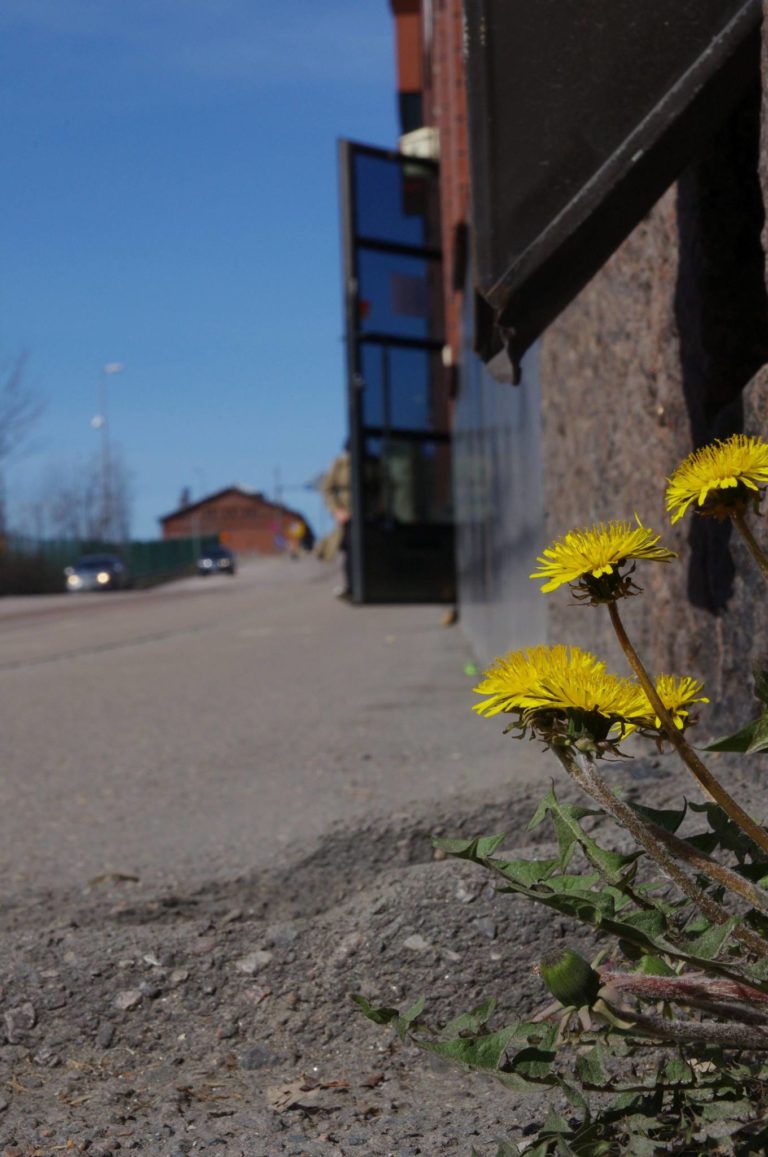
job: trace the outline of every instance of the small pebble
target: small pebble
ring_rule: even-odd
[[[118,1009],[124,1011],[129,1011],[134,1009],[140,1005],[143,999],[143,993],[137,989],[125,990],[119,993],[114,999],[114,1006]]]
[[[26,1002],[5,1013],[4,1017],[6,1037],[9,1044],[18,1044],[26,1032],[34,1028],[37,1022],[36,1012],[31,1002]]]
[[[241,1052],[239,1058],[241,1068],[250,1071],[269,1066],[275,1062],[277,1058],[271,1051],[264,1046],[256,1044],[249,1046]]]
[[[99,1047],[106,1049],[111,1047],[114,1041],[115,1031],[113,1024],[105,1023],[99,1028],[96,1039]]]
[[[413,951],[422,952],[430,949],[431,945],[423,936],[417,933],[408,937],[403,943],[403,947]]]
[[[236,971],[249,976],[253,976],[267,966],[273,960],[273,953],[267,950],[257,950],[236,961],[234,965]]]

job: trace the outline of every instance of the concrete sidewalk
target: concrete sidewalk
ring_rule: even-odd
[[[444,628],[442,606],[353,607],[332,598],[333,572],[309,557],[294,564],[282,559],[247,562],[235,580],[189,580],[158,591],[99,599],[96,605],[65,597],[56,605],[21,606],[19,621],[7,614],[0,625],[0,716],[7,762],[0,780],[0,865],[7,887],[20,890],[79,885],[104,872],[129,872],[148,880],[224,878],[301,851],[335,824],[356,825],[385,812],[403,812],[423,802],[551,775],[552,766],[536,745],[503,737],[503,722],[481,720],[471,712],[473,678],[464,671],[472,656],[459,627]],[[11,659],[3,667],[3,642]]]

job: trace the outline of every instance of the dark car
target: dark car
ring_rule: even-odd
[[[218,573],[234,576],[236,572],[236,559],[234,553],[226,547],[217,546],[203,553],[197,561],[197,570],[200,575],[206,576]]]
[[[129,584],[128,572],[121,558],[114,554],[94,554],[81,556],[72,566],[65,567],[66,589],[70,592],[125,589]]]

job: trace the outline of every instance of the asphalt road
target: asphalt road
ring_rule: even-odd
[[[471,657],[460,629],[441,627],[442,608],[431,606],[353,608],[332,598],[333,574],[310,558],[252,560],[233,578],[188,579],[151,591],[0,599],[0,729],[3,757],[0,773],[0,870],[5,896],[82,885],[111,871],[138,875],[144,882],[199,881],[224,878],[296,853],[336,822],[355,823],[374,813],[402,811],[415,802],[548,774],[546,760],[533,746],[503,738],[501,723],[480,720],[470,712],[472,682],[463,669]]]

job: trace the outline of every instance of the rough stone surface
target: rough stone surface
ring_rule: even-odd
[[[306,851],[269,869],[168,894],[137,881],[106,884],[103,889],[50,892],[32,905],[8,902],[0,913],[0,967],[5,989],[0,1010],[24,1026],[24,1041],[1,1051],[5,1085],[0,1101],[0,1152],[49,1157],[68,1151],[119,1155],[128,1150],[166,1157],[202,1152],[241,1157],[449,1154],[495,1157],[501,1141],[521,1141],[558,1099],[515,1096],[489,1080],[462,1073],[404,1044],[389,1030],[366,1021],[349,998],[358,992],[376,1004],[404,1006],[425,995],[430,1017],[442,1021],[493,996],[499,1001],[495,1025],[539,1011],[550,999],[531,967],[554,942],[566,942],[592,956],[595,937],[545,909],[496,892],[485,874],[466,862],[433,857],[430,834],[477,835],[508,830],[510,854],[548,855],[551,835],[545,826],[523,835],[540,793],[530,785],[506,795],[457,799],[359,828],[339,827]],[[664,807],[677,802],[687,786],[671,756],[620,764],[612,774],[626,797]],[[256,943],[274,946],[255,977],[236,968]],[[760,797],[760,780],[739,775],[739,798],[748,805]],[[154,999],[115,1001],[120,994],[137,994],[146,983],[158,991]],[[557,793],[574,797],[565,783]]]
[[[751,665],[765,656],[767,621],[761,580],[730,528],[688,516],[672,528],[664,509],[664,483],[675,466],[696,446],[739,429],[768,436],[768,378],[761,366],[768,358],[764,258],[759,242],[761,209],[755,124],[757,103],[754,97],[713,141],[711,147],[666,195],[544,336],[541,361],[546,520],[549,539],[597,520],[642,516],[680,556],[679,563],[638,565],[637,577],[645,596],[624,604],[627,627],[651,669],[689,674],[704,679],[713,702],[706,719],[712,735],[748,718],[752,707],[744,701]],[[617,671],[626,669],[605,613],[587,608],[578,611],[562,591],[549,596],[548,636],[551,642],[578,643],[608,659]],[[768,146],[764,129],[759,158],[761,189],[768,190]],[[749,237],[739,232],[746,218],[752,221]]]

